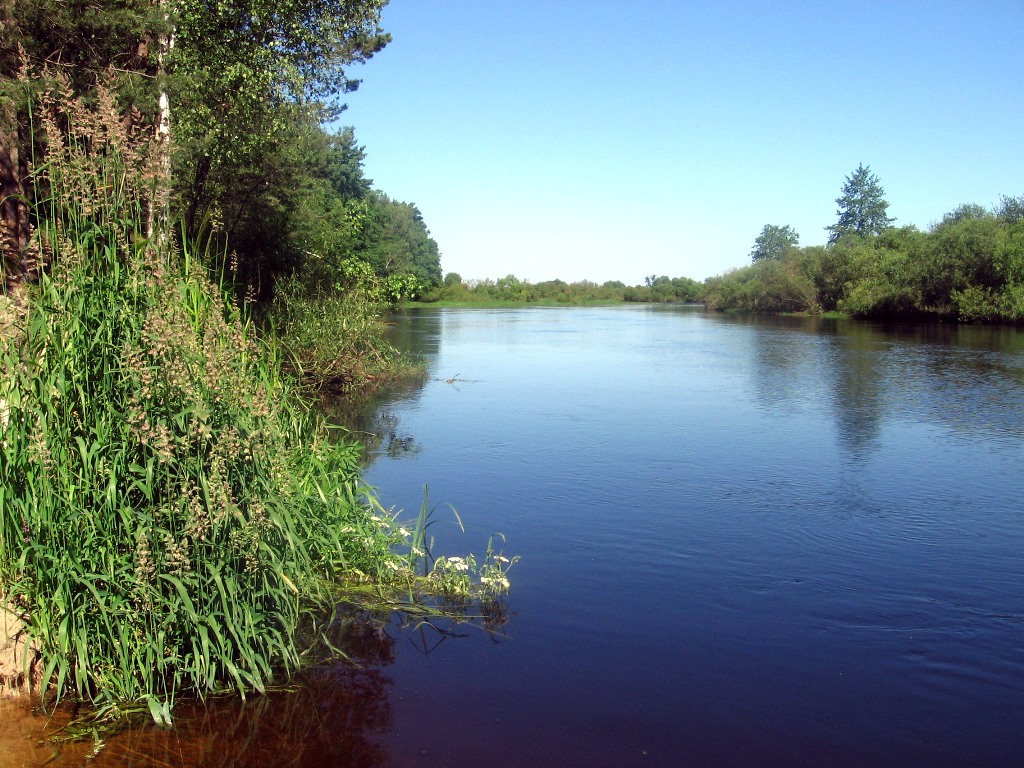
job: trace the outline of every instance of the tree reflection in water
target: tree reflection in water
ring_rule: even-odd
[[[241,768],[273,766],[376,768],[392,765],[385,741],[392,721],[388,695],[393,683],[383,669],[394,662],[397,643],[405,639],[422,654],[430,654],[443,642],[467,636],[468,623],[459,619],[396,613],[386,616],[341,605],[323,631],[325,641],[314,650],[324,660],[280,688],[263,695],[251,695],[244,701],[233,695],[209,698],[206,702],[180,700],[174,708],[174,728],[162,728],[145,721],[106,738],[93,757],[87,757],[96,745],[90,741],[66,744],[37,764],[55,768],[88,764],[97,768],[202,766],[212,768]],[[497,641],[509,616],[505,602],[498,600],[483,604],[481,615],[471,619]]]

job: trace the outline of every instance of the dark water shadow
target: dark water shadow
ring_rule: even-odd
[[[170,728],[157,726],[142,713],[118,732],[103,736],[101,742],[89,738],[61,743],[61,729],[70,721],[72,713],[64,709],[49,719],[25,705],[11,705],[16,722],[0,732],[0,765],[67,767],[74,766],[164,768],[199,766],[214,768],[262,768],[268,766],[307,766],[313,768],[385,768],[393,765],[387,744],[392,722],[390,695],[395,685],[384,669],[394,663],[398,651],[429,656],[445,643],[456,642],[482,630],[497,640],[509,615],[503,600],[483,605],[480,617],[427,618],[398,611],[382,615],[341,604],[322,631],[329,643],[311,652],[332,660],[310,667],[275,689],[243,699],[234,694],[210,697],[205,701],[179,699],[173,711],[174,725]],[[3,750],[4,745],[14,743],[18,749]]]
[[[329,433],[334,439],[354,441],[363,447],[364,462],[367,466],[382,453],[392,458],[412,457],[418,455],[422,447],[410,432],[403,430],[395,410],[384,405],[413,402],[419,398],[426,380],[423,375],[393,382],[370,394],[359,396],[325,397],[314,401],[314,407],[328,426]]]
[[[175,727],[168,729],[153,725],[129,729],[110,738],[89,764],[95,766],[208,766],[212,768],[244,768],[260,766],[338,766],[342,768],[367,768],[390,765],[386,747],[375,738],[390,728],[390,710],[386,693],[392,683],[381,670],[344,663],[306,673],[295,682],[295,689],[253,697],[243,701],[235,697],[199,703],[180,703],[175,710]],[[49,765],[78,765],[72,752],[69,763],[61,760]]]

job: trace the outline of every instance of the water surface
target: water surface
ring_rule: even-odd
[[[428,384],[385,407],[399,438],[415,441],[416,451],[380,456],[368,472],[387,503],[415,509],[427,482],[432,500],[455,503],[467,527],[466,535],[448,525],[444,549],[478,548],[492,530],[505,532],[508,550],[523,557],[514,570],[508,639],[496,644],[485,636],[445,643],[428,658],[400,651],[388,673],[395,683],[387,752],[397,765],[465,764],[474,759],[493,765],[1024,765],[1024,454],[1024,336],[1013,330],[942,327],[883,327],[859,323],[785,318],[758,320],[727,318],[677,306],[616,308],[412,311],[397,318],[396,338],[431,365]]]
[[[359,665],[319,669],[294,693],[176,710],[176,730],[141,728],[111,739],[90,765],[377,766],[1024,766],[1024,379],[1024,333],[1006,329],[899,327],[795,318],[749,319],[714,316],[686,307],[629,306],[612,308],[410,311],[396,318],[395,340],[430,366],[424,386],[395,391],[368,420],[381,446],[367,474],[386,504],[418,511],[426,482],[433,503],[451,502],[467,526],[463,534],[441,506],[435,514],[436,552],[481,554],[491,533],[504,532],[506,554],[518,554],[505,637],[463,627],[460,637],[390,629],[360,637]],[[64,750],[50,765],[81,765],[89,745]]]

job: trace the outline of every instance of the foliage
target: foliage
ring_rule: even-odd
[[[362,173],[363,148],[357,146],[351,128],[332,134],[320,126],[345,109],[339,100],[359,84],[347,71],[380,51],[391,39],[379,26],[384,0],[295,0],[283,4],[266,0],[194,0],[69,2],[7,0],[0,39],[0,199],[4,258],[11,270],[24,266],[31,207],[20,204],[33,193],[25,184],[31,151],[45,151],[45,140],[33,127],[29,111],[47,85],[37,65],[59,61],[71,78],[67,91],[91,99],[100,80],[116,93],[119,115],[137,126],[154,127],[158,119],[158,97],[167,95],[172,109],[174,198],[189,240],[213,238],[215,249],[231,253],[238,290],[261,302],[270,302],[277,278],[357,256],[373,264],[379,277],[413,275],[417,290],[440,283],[439,252],[415,206],[394,202],[372,189]],[[304,282],[315,285],[323,275],[313,274]]]
[[[755,239],[754,246],[750,254],[752,263],[767,259],[777,259],[789,249],[799,244],[799,235],[789,225],[781,226],[766,224],[763,228],[759,236]]]
[[[366,61],[385,46],[392,38],[379,27],[380,13],[387,0],[292,0],[284,4],[275,0],[222,0],[215,5],[201,0],[174,0],[173,7],[177,38],[170,66],[173,76],[191,85],[191,96],[200,111],[190,119],[207,131],[271,106],[277,101],[301,102],[320,109],[337,110],[337,98],[359,86],[346,72],[349,64]],[[237,124],[226,127],[224,136],[242,127]],[[250,138],[239,132],[234,138]]]
[[[389,542],[358,495],[358,453],[349,446],[313,441],[310,423],[242,316],[207,282],[205,269],[187,249],[181,257],[142,236],[138,169],[125,166],[115,146],[74,140],[60,155],[50,143],[50,207],[37,234],[51,261],[35,286],[21,330],[3,348],[6,419],[0,466],[0,569],[12,602],[26,612],[43,654],[42,688],[60,696],[68,689],[105,707],[145,698],[155,718],[165,721],[179,690],[210,691],[223,684],[261,691],[277,669],[293,669],[300,659],[293,638],[304,602],[319,594],[321,581],[341,567],[370,571],[389,557]]]
[[[705,282],[705,305],[719,310],[828,312],[838,310],[852,316],[882,318],[951,319],[973,322],[1024,322],[1024,220],[1013,215],[1014,198],[1003,198],[1002,206],[992,211],[970,204],[957,207],[926,233],[911,226],[887,229],[873,236],[849,233],[827,247],[792,248],[779,259],[760,262]]]
[[[423,501],[417,518],[409,530],[402,526],[399,531],[409,546],[408,563],[412,569],[422,571],[430,593],[438,594],[447,602],[462,610],[473,600],[494,601],[500,599],[509,589],[508,570],[519,561],[518,557],[508,558],[494,548],[495,536],[504,542],[503,534],[496,534],[489,539],[486,552],[479,564],[472,552],[467,556],[441,556],[436,558],[432,555],[433,539],[428,536],[428,531],[437,521],[435,517],[438,507],[430,507],[428,487],[424,486]],[[454,507],[447,505],[460,529],[462,529],[462,521]]]
[[[877,177],[861,164],[847,179],[839,198],[838,223],[827,228],[831,232],[827,247],[796,248],[796,234],[788,227],[765,226],[751,254],[753,265],[705,281],[704,302],[709,309],[761,312],[840,312],[859,317],[947,319],[988,322],[1024,322],[1024,197],[1001,197],[999,206],[991,210],[970,202],[956,207],[925,233],[912,226],[894,228],[886,213],[888,205]]]
[[[1008,224],[1017,224],[1024,219],[1024,195],[1015,197],[1005,196],[1000,197],[1000,203],[995,212],[996,216]]]
[[[298,126],[315,125],[334,116],[343,108],[337,100],[359,84],[345,73],[350,64],[367,60],[391,40],[378,26],[383,0],[295,0],[285,3],[262,0],[226,0],[213,4],[200,0],[174,0],[175,39],[172,54],[168,62],[177,147],[178,187],[186,206],[190,235],[198,232],[193,228],[241,199],[256,207],[274,192],[253,185],[246,176],[263,170],[286,145]]]
[[[768,259],[733,271],[721,277],[709,279],[705,285],[705,304],[708,309],[728,309],[760,313],[801,312],[817,312],[816,291],[812,280],[798,269],[794,261]]]
[[[384,324],[381,318],[382,294],[388,288],[378,286],[382,283],[371,275],[365,283],[352,286],[346,290],[319,296],[309,296],[295,278],[284,281],[279,287],[268,317],[268,324],[275,329],[280,341],[291,355],[286,365],[316,389],[344,393],[367,388],[402,375],[421,372],[419,368],[410,365],[384,337]]]
[[[367,196],[368,210],[359,256],[372,265],[377,275],[384,276],[403,274],[413,276],[417,281],[417,291],[438,286],[441,282],[441,274],[438,245],[431,237],[420,211],[415,205],[396,201],[379,191],[373,191]]]
[[[548,304],[575,304],[631,302],[700,302],[704,287],[694,279],[652,275],[647,277],[644,285],[630,287],[619,281],[608,281],[601,285],[587,280],[569,283],[558,279],[534,283],[522,280],[511,274],[497,280],[475,281],[471,284],[464,282],[457,273],[449,273],[441,286],[425,293],[421,300],[425,302],[447,302],[457,304],[541,303]]]
[[[58,64],[76,92],[90,92],[100,77],[121,96],[123,107],[133,106],[152,116],[156,108],[156,93],[152,82],[156,72],[156,62],[147,45],[156,35],[164,33],[169,29],[163,9],[147,0],[123,0],[101,3],[84,0],[8,0],[3,4],[2,33],[0,37],[0,94],[16,85],[18,72],[24,64],[37,69],[46,64]]]
[[[277,348],[257,341],[244,313],[208,279],[208,255],[160,234],[147,239],[144,205],[149,154],[113,131],[59,130],[58,124],[88,113],[73,100],[38,114],[49,137],[47,157],[37,171],[36,247],[47,257],[17,326],[0,338],[0,577],[8,604],[23,614],[41,651],[40,690],[51,698],[76,697],[114,715],[128,702],[144,702],[155,720],[168,723],[175,698],[183,692],[205,694],[225,686],[262,691],[272,679],[301,665],[305,638],[316,636],[321,606],[337,597],[339,584],[365,581],[400,589],[415,602],[428,583],[417,583],[398,549],[409,537],[359,482],[360,452],[352,443],[327,441],[282,372]],[[493,596],[491,567],[501,562],[488,558],[479,569],[480,595]]]
[[[878,235],[891,225],[894,219],[887,216],[888,203],[884,198],[884,190],[880,185],[878,177],[870,172],[870,168],[861,164],[846,179],[840,197],[835,200],[839,207],[837,211],[837,223],[826,228],[830,233],[828,243],[833,244],[842,237],[851,234],[862,235]]]

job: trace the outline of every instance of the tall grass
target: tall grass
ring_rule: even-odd
[[[128,703],[145,702],[155,721],[169,723],[175,697],[233,687],[242,692],[263,691],[274,677],[291,672],[331,640],[325,630],[340,583],[386,585],[409,596],[458,590],[491,601],[506,589],[508,561],[490,552],[479,570],[479,593],[473,593],[462,567],[419,578],[398,550],[413,538],[360,482],[359,448],[325,438],[286,375],[275,347],[259,340],[245,315],[208,276],[209,256],[153,227],[151,212],[162,182],[144,138],[119,129],[112,98],[101,88],[93,110],[64,93],[45,102],[36,115],[47,140],[34,173],[37,229],[33,238],[42,268],[28,289],[24,310],[0,334],[0,588],[7,607],[25,619],[40,653],[36,669],[40,691],[49,702],[71,696],[113,716]]]
[[[382,314],[388,307],[375,296],[370,286],[358,283],[343,289],[313,293],[295,276],[280,280],[275,289],[275,297],[268,316],[268,323],[289,353],[286,363],[299,374],[302,380],[321,392],[347,393],[368,391],[378,384],[405,376],[422,375],[422,368],[405,357],[385,338]],[[366,281],[375,280],[371,275]]]
[[[30,292],[27,313],[0,342],[0,397],[4,408],[0,459],[0,580],[9,604],[24,614],[40,649],[40,688],[55,698],[70,694],[112,711],[124,702],[145,701],[156,720],[168,722],[173,701],[181,691],[205,693],[227,684],[242,690],[263,690],[273,675],[301,663],[295,635],[302,613],[341,573],[380,577],[403,562],[391,551],[396,537],[359,490],[357,448],[321,440],[285,378],[273,350],[259,343],[243,316],[206,277],[203,254],[173,247],[169,236],[144,237],[153,180],[146,151],[118,131],[95,129],[116,121],[62,97],[37,115],[47,132],[46,161],[35,170],[38,227],[34,241],[47,263]]]

